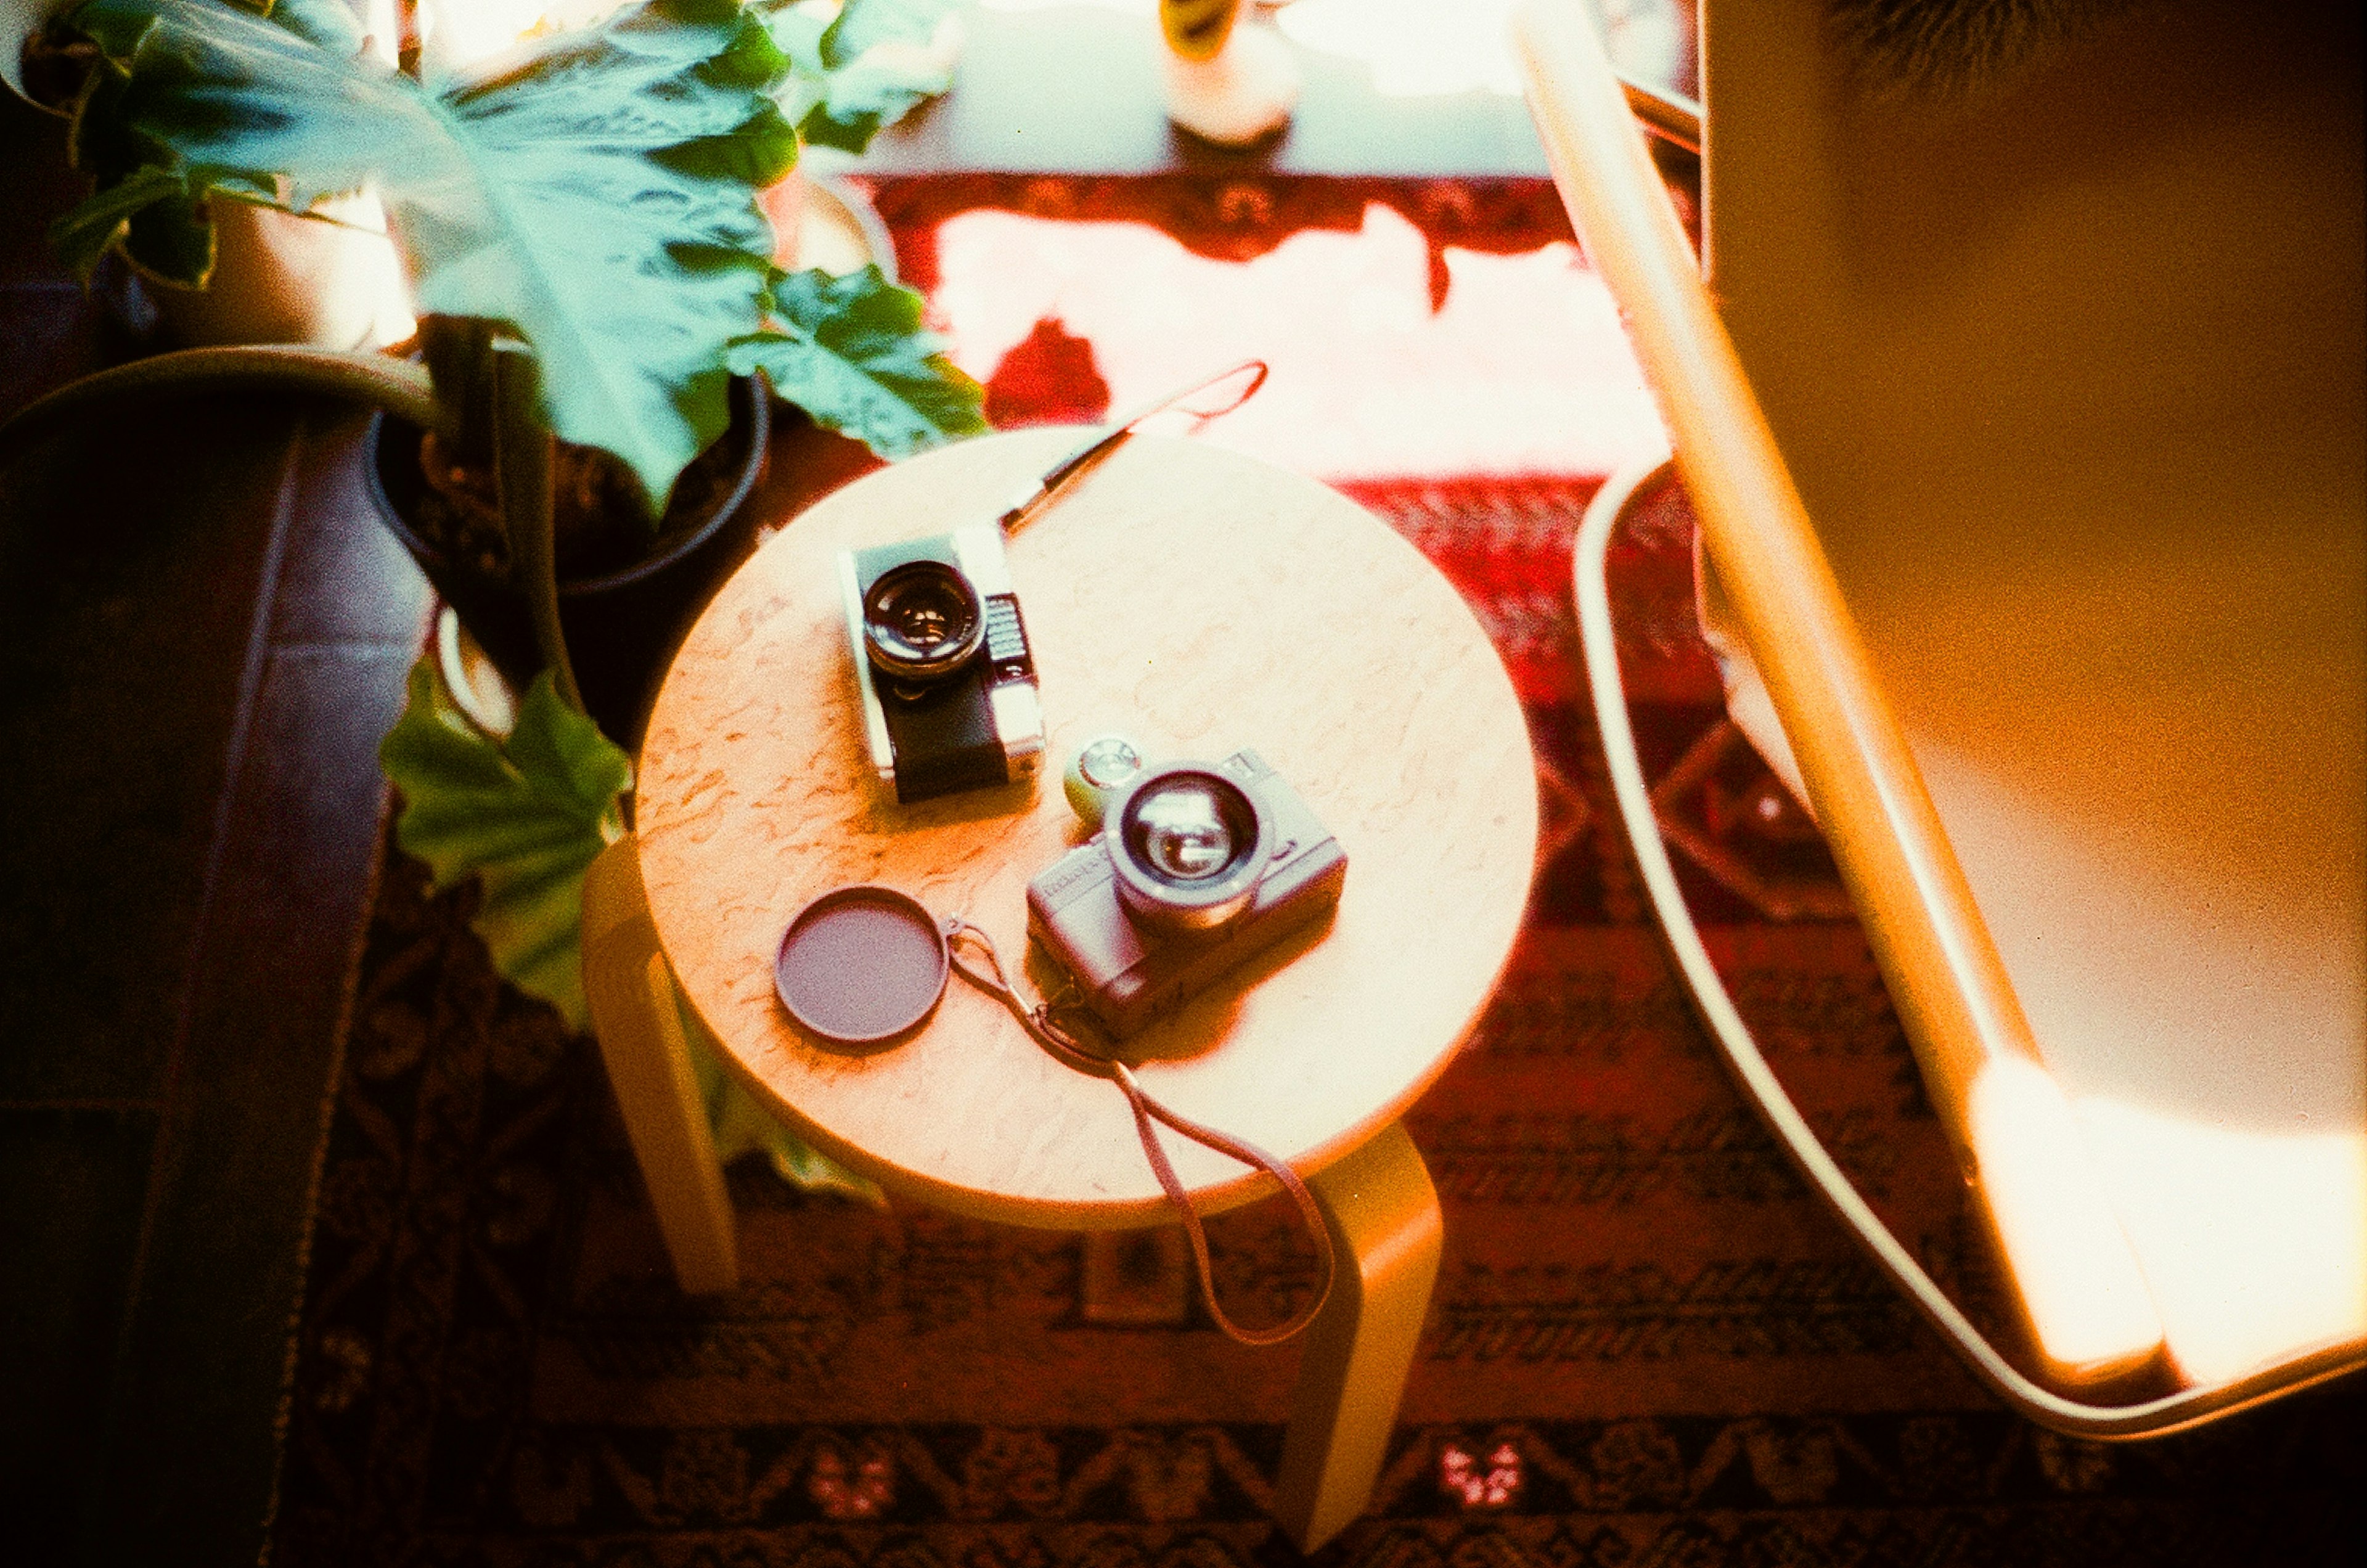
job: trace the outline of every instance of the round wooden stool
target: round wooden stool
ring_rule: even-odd
[[[1048,739],[1041,780],[902,807],[875,780],[865,749],[836,561],[841,551],[985,521],[1076,441],[1078,432],[1040,430],[982,438],[878,471],[820,502],[758,551],[689,633],[656,702],[640,765],[638,856],[655,937],[682,992],[739,1076],[803,1138],[891,1190],[995,1221],[1074,1230],[1172,1223],[1117,1088],[1059,1065],[991,997],[954,978],[933,1019],[904,1042],[869,1055],[824,1047],[798,1032],[774,993],[773,962],[788,919],[821,891],[851,882],[888,883],[980,927],[1039,996],[1060,980],[1025,937],[1026,882],[1085,837],[1056,779],[1072,750],[1100,730],[1126,729],[1159,758],[1213,761],[1252,747],[1298,791],[1348,852],[1346,886],[1335,919],[1254,960],[1127,1044],[1146,1089],[1183,1114],[1263,1146],[1310,1178],[1342,1262],[1334,1298],[1309,1334],[1276,1509],[1310,1548],[1356,1515],[1368,1496],[1435,1274],[1440,1222],[1434,1191],[1396,1119],[1443,1069],[1486,1002],[1519,927],[1532,871],[1537,813],[1525,723],[1503,667],[1455,589],[1392,530],[1327,488],[1250,458],[1189,441],[1135,437],[1010,540],[1011,567],[1037,661]],[[1272,1179],[1177,1137],[1170,1156],[1204,1208],[1225,1208],[1275,1190]]]

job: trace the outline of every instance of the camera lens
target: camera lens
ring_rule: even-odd
[[[1162,765],[1145,773],[1126,795],[1106,834],[1122,904],[1135,916],[1178,933],[1214,931],[1240,913],[1253,898],[1272,842],[1272,826],[1253,798],[1233,781],[1211,768],[1189,763]]]
[[[907,562],[881,574],[864,596],[865,637],[871,661],[886,674],[907,682],[923,683],[947,676],[965,666],[982,640],[984,624],[980,597],[966,577],[947,562],[927,559]]]
[[[1236,859],[1241,834],[1227,811],[1231,803],[1207,781],[1187,776],[1156,790],[1138,804],[1126,828],[1130,848],[1139,862],[1165,880],[1200,883],[1221,873]]]

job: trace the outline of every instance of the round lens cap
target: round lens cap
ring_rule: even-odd
[[[843,1045],[873,1045],[895,1039],[928,1018],[943,994],[948,973],[946,939],[937,921],[918,900],[898,890],[870,884],[836,888],[813,900],[788,924],[776,963],[776,991],[793,1019],[811,1035]]]

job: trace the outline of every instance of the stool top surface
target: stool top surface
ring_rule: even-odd
[[[1119,1089],[1054,1061],[994,998],[955,976],[932,1019],[900,1043],[864,1055],[823,1045],[797,1030],[773,990],[773,963],[787,923],[810,900],[843,883],[886,883],[986,930],[1008,969],[1042,996],[1062,977],[1026,937],[1026,883],[1088,835],[1067,805],[1057,773],[1084,739],[1123,728],[1153,758],[1211,761],[1252,747],[1297,789],[1348,852],[1346,883],[1336,918],[1248,963],[1125,1046],[1146,1089],[1175,1110],[1314,1171],[1397,1118],[1442,1070],[1482,1009],[1512,948],[1526,898],[1536,840],[1536,799],[1525,724],[1511,683],[1481,628],[1451,585],[1395,532],[1327,487],[1251,458],[1185,440],[1135,436],[1008,542],[1047,713],[1047,758],[1038,781],[902,807],[875,778],[865,747],[837,566],[838,552],[987,521],[1080,434],[1041,430],[983,437],[879,470],[824,499],[768,541],[731,579],[688,634],[656,701],[640,765],[636,822],[651,911],[682,992],[759,1098],[822,1151],[892,1187],[963,1212],[1012,1223],[1077,1228],[1150,1223],[1167,1211]],[[1177,1174],[1210,1208],[1250,1200],[1273,1184],[1222,1156],[1168,1134]]]

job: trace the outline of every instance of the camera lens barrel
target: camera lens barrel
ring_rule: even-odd
[[[874,667],[896,682],[924,685],[963,670],[980,646],[987,630],[982,601],[975,587],[958,568],[939,559],[908,561],[881,574],[863,596],[863,626],[866,653]]]
[[[1104,836],[1122,904],[1137,918],[1178,934],[1219,930],[1250,905],[1274,848],[1274,828],[1270,814],[1258,798],[1212,765],[1177,761],[1150,768],[1139,776],[1104,817]]]

